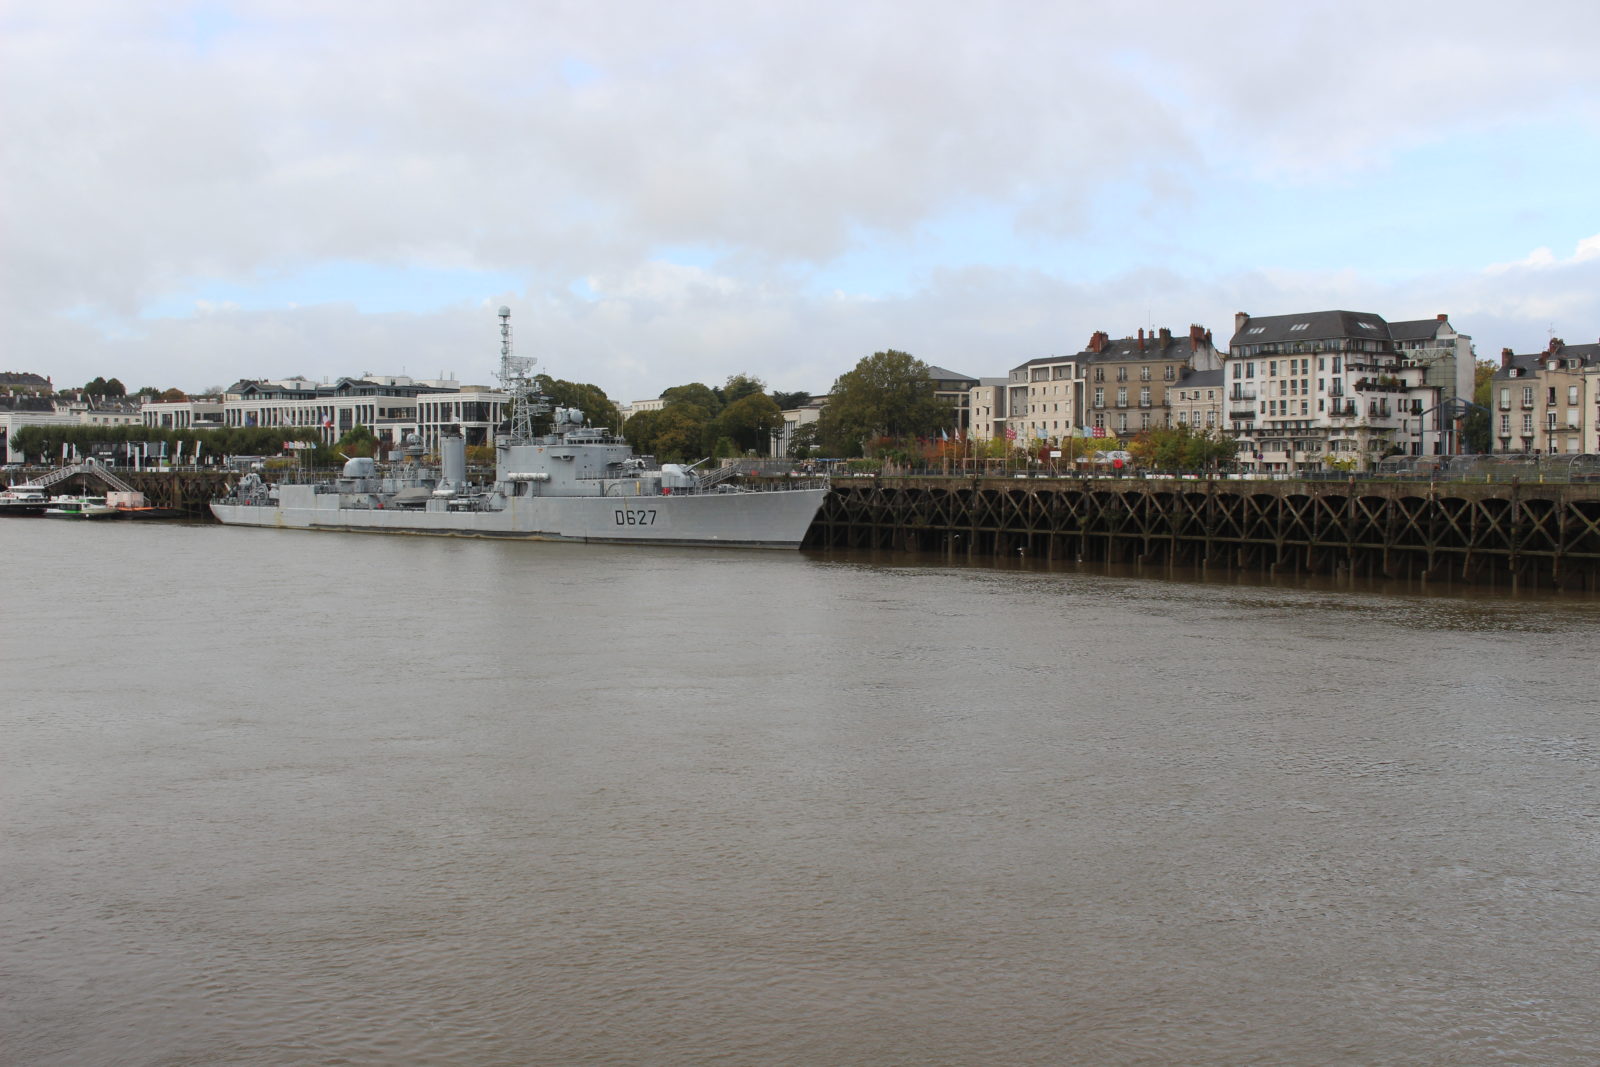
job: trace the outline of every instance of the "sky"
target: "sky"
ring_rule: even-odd
[[[971,377],[999,376],[1031,357],[1081,351],[1092,333],[1203,325],[1225,346],[1234,317],[1346,308],[1404,321],[1446,313],[1485,358],[1600,338],[1600,3],[1560,0],[1423,2],[1008,2],[472,0],[0,1],[0,370],[39,372],[65,388],[99,377],[194,392],[244,379],[399,374],[493,385],[500,350],[498,308],[511,308],[514,350],[556,378],[598,384],[618,403],[655,396],[672,385],[752,374],[774,389],[822,392],[862,358],[891,347]]]

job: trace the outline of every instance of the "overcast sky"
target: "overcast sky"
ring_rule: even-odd
[[[39,372],[68,387],[98,376],[192,391],[241,379],[393,372],[492,384],[499,351],[497,308],[511,306],[516,348],[557,378],[598,383],[618,402],[655,396],[666,386],[751,373],[777,389],[822,391],[863,356],[890,347],[971,376],[997,376],[1032,356],[1080,351],[1092,332],[1202,323],[1225,345],[1236,310],[1264,315],[1339,308],[1410,320],[1445,312],[1487,358],[1600,336],[1600,3],[1578,2],[1047,3],[841,2],[571,2],[0,0],[0,369]]]

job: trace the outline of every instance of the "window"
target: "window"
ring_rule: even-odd
[[[1568,386],[1567,401],[1568,405],[1575,405],[1579,403],[1579,387],[1575,385]]]
[[[1216,415],[1215,411],[1206,411],[1206,424],[1207,428],[1213,428],[1216,423]]]
[[[1127,404],[1128,391],[1126,387],[1118,387],[1117,392],[1116,403],[1118,407],[1125,407]]]
[[[1103,387],[1099,387],[1094,390],[1094,395],[1093,406],[1096,408],[1103,408],[1105,405],[1105,391]]]
[[[1151,390],[1147,387],[1140,388],[1139,403],[1141,407],[1149,407],[1151,404]]]
[[[1534,403],[1534,389],[1531,385],[1523,388],[1522,407],[1532,407]]]
[[[1292,326],[1290,328],[1292,332],[1304,331],[1308,329],[1310,324],[1308,323],[1300,323]]]
[[[1180,410],[1177,414],[1177,422],[1180,427],[1187,425],[1187,412]]]
[[[1270,361],[1268,365],[1268,370],[1267,372],[1269,376],[1275,376],[1277,373],[1277,368],[1278,366],[1277,361]]]
[[[1264,326],[1256,326],[1248,329],[1246,333],[1250,335],[1258,335],[1264,332],[1265,328]]]
[[[1357,326],[1362,329],[1370,331],[1377,332],[1378,328],[1376,324],[1363,321],[1358,321]]]

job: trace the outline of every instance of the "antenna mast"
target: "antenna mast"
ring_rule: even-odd
[[[531,373],[538,360],[533,357],[520,357],[512,355],[512,333],[509,307],[502,306],[499,310],[501,341],[501,367],[499,375],[502,385],[508,394],[510,406],[510,434],[514,442],[527,442],[533,439],[533,419],[535,415],[549,414],[550,408],[548,399],[542,395]]]

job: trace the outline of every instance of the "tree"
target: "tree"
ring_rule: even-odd
[[[83,392],[86,396],[95,397],[126,397],[126,387],[116,378],[107,379],[98,376],[83,387]]]
[[[818,432],[818,422],[809,422],[798,425],[791,436],[788,451],[789,458],[800,459],[814,458],[817,454]]]
[[[633,413],[622,427],[622,434],[635,452],[641,454],[655,454],[661,414],[661,410],[649,410]]]
[[[766,391],[765,383],[761,379],[742,374],[737,374],[729,377],[720,392],[724,405],[730,405],[748,396],[762,394]]]
[[[740,451],[766,452],[770,447],[774,431],[782,426],[781,411],[771,397],[760,391],[754,391],[729,404],[715,421],[715,434],[733,439]]]
[[[353,458],[358,456],[369,457],[376,455],[378,447],[378,441],[372,430],[364,425],[357,424],[340,437],[333,447],[333,451],[347,458]]]
[[[188,399],[187,395],[181,390],[174,387],[166,390],[160,393],[158,399],[162,401],[184,401]]]
[[[1492,407],[1492,379],[1497,367],[1491,360],[1477,360],[1474,369],[1474,388],[1473,401],[1478,407],[1467,414],[1462,423],[1462,431],[1466,451],[1474,453],[1490,453],[1493,449],[1491,413]]]
[[[620,411],[601,388],[592,384],[563,381],[541,374],[535,378],[541,392],[552,400],[554,406],[578,409],[583,412],[589,424],[621,431],[622,425]],[[543,426],[538,425],[538,419],[534,428],[536,433],[549,432],[550,417],[545,417]]]
[[[793,410],[804,405],[810,401],[811,395],[808,391],[795,391],[789,392],[773,390],[770,395],[781,411]]]
[[[1159,428],[1141,432],[1128,446],[1128,451],[1143,465],[1165,471],[1206,469],[1232,460],[1236,454],[1234,441],[1219,430],[1197,431],[1185,424],[1170,428]],[[1101,443],[1100,447],[1115,448],[1115,443]]]
[[[677,402],[685,402],[696,405],[705,411],[708,418],[719,414],[724,405],[720,393],[701,383],[695,382],[683,385],[671,387],[662,392],[660,398],[668,402],[668,406]]]
[[[868,437],[911,438],[930,435],[951,422],[951,407],[936,397],[928,366],[904,351],[888,350],[866,357],[834,383],[828,405],[822,412],[819,431],[827,449],[843,456],[860,455]]]
[[[711,418],[704,407],[685,401],[678,401],[668,405],[658,413],[654,445],[657,456],[664,461],[680,462],[705,456],[708,451],[705,440],[707,426]]]

